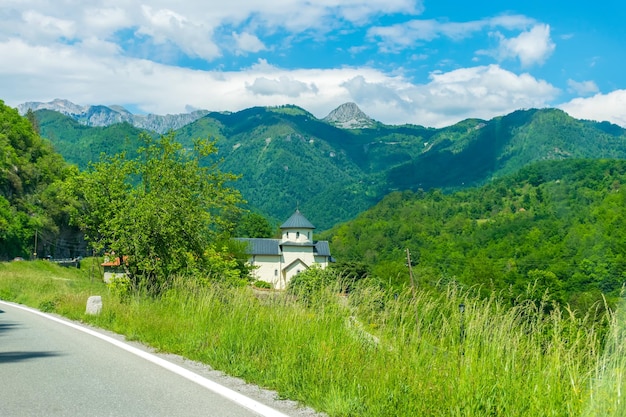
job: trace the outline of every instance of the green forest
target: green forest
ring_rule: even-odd
[[[481,187],[445,194],[438,190],[415,192],[408,191],[392,193],[376,206],[358,216],[355,220],[339,226],[325,234],[331,241],[334,256],[344,261],[363,263],[371,268],[371,274],[393,285],[408,284],[407,248],[412,255],[413,270],[420,285],[433,288],[443,283],[456,282],[466,287],[479,287],[485,295],[496,291],[513,302],[521,294],[539,300],[547,296],[551,300],[584,311],[604,296],[612,300],[619,298],[626,275],[626,247],[624,241],[626,223],[626,160],[569,159],[561,161],[545,161],[532,164],[515,173]]]
[[[276,225],[285,220],[298,206],[320,231],[355,218],[393,191],[442,189],[445,193],[486,184],[494,179],[514,173],[532,162],[578,158],[626,158],[626,131],[617,125],[575,119],[558,109],[535,109],[521,110],[489,120],[469,119],[447,127],[435,129],[414,125],[386,125],[379,123],[365,129],[340,129],[316,118],[307,111],[296,106],[256,107],[232,113],[213,112],[175,131],[176,139],[186,148],[191,148],[195,138],[210,138],[216,142],[218,150],[213,159],[222,161],[224,170],[240,176],[237,187],[251,210],[259,212]],[[84,169],[102,154],[112,155],[123,152],[132,157],[140,144],[139,135],[143,133],[159,136],[152,132],[143,132],[128,124],[116,124],[104,127],[87,127],[68,117],[52,111],[41,110],[34,113],[40,125],[41,133],[66,160]]]
[[[32,258],[40,250],[39,256],[49,255],[51,251],[59,250],[59,256],[77,256],[84,245],[81,235],[78,229],[69,225],[69,201],[64,197],[63,186],[67,180],[78,173],[76,167],[68,165],[61,155],[54,151],[52,145],[38,135],[36,121],[20,116],[17,111],[6,106],[0,100],[0,259],[5,260],[17,257]]]

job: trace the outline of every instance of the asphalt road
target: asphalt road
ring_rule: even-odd
[[[315,415],[311,412],[293,407],[293,412],[285,412],[290,406],[283,404],[280,411],[264,403],[241,394],[235,383],[231,389],[207,377],[210,373],[196,366],[199,373],[193,371],[194,366],[179,359],[166,360],[164,355],[156,355],[136,344],[128,344],[112,334],[80,326],[75,323],[0,301],[0,417],[52,416],[148,416],[152,417],[163,416],[275,417]],[[259,390],[252,390],[260,398],[264,397]]]

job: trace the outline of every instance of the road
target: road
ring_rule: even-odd
[[[314,412],[296,408],[293,404],[280,404],[282,411],[267,405],[271,400],[259,390],[247,390],[266,400],[262,402],[241,394],[246,384],[230,383],[230,387],[219,384],[209,377],[212,373],[192,363],[188,363],[177,357],[155,354],[140,345],[125,343],[119,336],[79,325],[54,316],[47,315],[13,304],[0,301],[0,416],[6,417],[51,416],[127,416],[174,417],[178,416],[265,417],[314,416]]]

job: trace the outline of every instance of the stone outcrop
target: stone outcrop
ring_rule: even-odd
[[[329,113],[329,115],[322,120],[339,128],[352,129],[359,129],[375,127],[377,122],[368,116],[363,112],[360,109],[355,103],[350,102],[341,105]]]

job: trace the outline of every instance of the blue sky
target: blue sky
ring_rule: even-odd
[[[599,2],[595,8],[588,2],[521,1],[383,0],[231,0],[226,2],[150,0],[146,1],[120,0],[4,0],[0,12],[0,99],[13,106],[28,101],[48,101],[61,97],[79,104],[119,104],[139,113],[180,113],[196,108],[234,111],[257,105],[297,104],[321,118],[343,102],[354,101],[371,117],[388,124],[410,123],[441,127],[469,117],[490,118],[522,108],[558,107],[579,118],[611,121],[626,127],[626,47],[626,5],[617,0]]]

